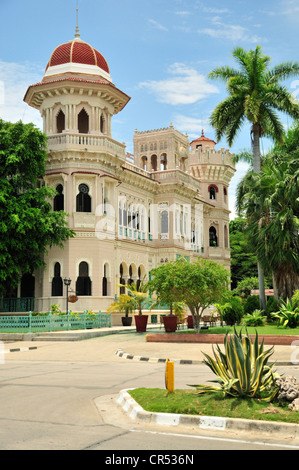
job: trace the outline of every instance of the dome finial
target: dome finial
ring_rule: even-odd
[[[76,27],[75,38],[80,38],[79,28],[78,21],[78,0],[77,0],[76,5]]]

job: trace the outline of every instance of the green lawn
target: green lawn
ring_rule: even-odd
[[[289,410],[287,406],[282,407],[275,404],[269,404],[257,399],[232,398],[224,397],[221,392],[207,393],[199,396],[195,390],[177,390],[173,393],[167,393],[166,389],[148,388],[141,388],[129,391],[130,395],[141,405],[144,410],[151,412],[160,412],[180,414],[224,417],[256,420],[281,421],[291,423],[299,423],[299,412]]]
[[[245,334],[247,328],[248,333],[255,335],[256,331],[257,331],[259,335],[299,335],[299,327],[295,328],[289,328],[279,327],[274,324],[269,324],[269,325],[257,327],[248,327],[237,325],[235,327],[238,332],[242,329]],[[215,327],[210,327],[207,329],[201,329],[200,334],[225,334],[226,332],[234,334],[234,326],[217,326]],[[189,329],[187,330],[179,330],[175,333],[194,333],[194,329]]]

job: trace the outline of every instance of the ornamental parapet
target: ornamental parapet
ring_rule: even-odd
[[[125,144],[122,144],[109,137],[105,136],[99,136],[87,134],[69,133],[63,133],[61,134],[53,134],[48,136],[48,149],[51,153],[52,151],[71,150],[84,150],[97,151],[109,153],[113,153],[125,160],[126,152],[126,148]]]

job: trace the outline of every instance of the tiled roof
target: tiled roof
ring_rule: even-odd
[[[68,63],[77,63],[89,65],[94,65],[99,67],[103,70],[109,74],[109,68],[107,63],[104,57],[99,52],[86,42],[76,39],[75,39],[57,47],[53,52],[49,61],[47,65],[46,70],[50,67]]]

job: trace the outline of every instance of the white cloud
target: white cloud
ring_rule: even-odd
[[[211,20],[213,27],[209,28],[203,28],[198,30],[198,33],[202,34],[207,35],[213,38],[226,39],[231,40],[236,42],[238,41],[242,42],[257,43],[261,42],[262,38],[254,34],[252,35],[247,28],[245,28],[240,25],[235,25],[224,23],[220,21],[220,17],[216,16]]]
[[[165,31],[168,31],[168,28],[164,26],[156,21],[152,19],[147,20],[157,29]]]
[[[14,122],[21,120],[25,123],[32,122],[39,128],[42,129],[42,120],[38,110],[30,107],[23,101],[23,99],[29,85],[41,81],[44,70],[41,70],[40,67],[33,64],[27,63],[22,64],[6,62],[0,60],[0,118],[7,121]]]
[[[206,135],[212,132],[207,120],[202,119],[183,115],[179,114],[173,118],[173,123],[175,128],[182,132],[188,132],[189,137],[196,138],[201,135],[203,129]]]
[[[228,13],[229,11],[229,10],[225,8],[223,9],[219,9],[207,7],[202,6],[201,10],[206,13],[219,14]]]
[[[198,73],[198,71],[181,63],[175,63],[168,70],[170,74],[175,77],[159,81],[153,80],[146,81],[139,84],[140,88],[146,88],[151,93],[155,94],[159,102],[165,103],[173,105],[190,104],[196,103],[198,101],[205,98],[210,94],[219,93],[219,91],[217,87],[208,83],[205,76]]]

